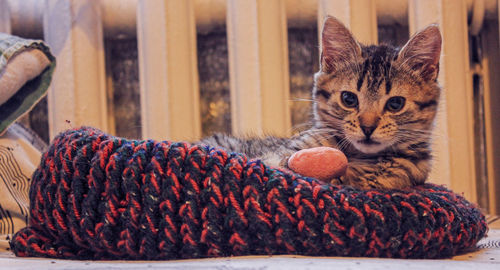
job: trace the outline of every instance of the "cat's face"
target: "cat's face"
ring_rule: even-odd
[[[437,82],[438,66],[441,43],[441,37],[437,26],[431,26],[417,34],[400,50],[389,46],[360,46],[354,39],[351,34],[340,22],[333,18],[328,18],[323,29],[322,44],[321,71],[316,74],[313,94],[315,101],[315,120],[317,126],[331,128],[347,142],[363,153],[372,154],[395,147],[413,144],[428,140],[437,109],[440,88]]]

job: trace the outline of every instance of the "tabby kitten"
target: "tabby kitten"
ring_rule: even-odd
[[[289,156],[298,150],[320,146],[328,146],[338,148],[344,152],[349,162],[346,174],[338,179],[332,179],[332,183],[350,185],[361,189],[380,188],[404,188],[424,183],[431,168],[430,136],[438,105],[440,87],[437,82],[441,44],[441,36],[437,26],[432,25],[413,36],[401,50],[388,45],[364,46],[358,43],[346,27],[339,20],[328,16],[323,27],[320,71],[315,74],[315,81],[312,94],[314,102],[312,128],[290,138],[269,137],[265,138],[241,138],[218,134],[202,140],[203,143],[246,154],[251,158],[258,158],[270,165],[285,167]]]

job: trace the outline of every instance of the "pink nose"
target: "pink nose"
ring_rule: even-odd
[[[361,126],[361,128],[363,132],[367,138],[370,138],[371,135],[376,128],[376,126]]]
[[[380,120],[380,117],[374,112],[365,112],[360,115],[359,114],[359,119],[360,127],[367,138],[370,138],[371,135],[377,127]]]

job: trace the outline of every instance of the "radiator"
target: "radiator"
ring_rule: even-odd
[[[496,194],[500,194],[500,155],[494,153],[494,149],[500,149],[500,79],[498,73],[500,62],[499,49],[498,0],[200,0],[39,0],[0,0],[0,31],[31,37],[40,36],[50,45],[59,62],[48,96],[48,126],[50,137],[72,125],[91,125],[114,134],[115,122],[108,100],[110,96],[106,73],[105,38],[127,36],[137,38],[138,47],[141,129],[143,138],[182,140],[200,138],[202,134],[202,118],[200,114],[200,93],[197,57],[197,33],[207,33],[218,27],[225,27],[228,46],[231,131],[236,134],[276,134],[285,136],[293,133],[290,106],[290,81],[287,27],[320,27],[325,15],[333,15],[343,21],[360,41],[367,43],[378,43],[377,24],[401,25],[410,35],[431,23],[438,23],[442,31],[443,43],[439,80],[444,89],[437,119],[434,139],[435,159],[430,181],[448,186],[493,213],[500,213],[500,200]]]

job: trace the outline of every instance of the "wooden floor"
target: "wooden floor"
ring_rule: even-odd
[[[81,261],[28,258],[17,258],[10,252],[0,253],[0,269],[24,269],[28,270],[41,269],[161,269],[180,270],[219,269],[223,270],[258,269],[281,269],[285,270],[300,269],[350,269],[354,270],[361,269],[365,270],[374,269],[392,270],[433,269],[475,270],[500,269],[500,226],[488,232],[488,237],[479,242],[477,251],[445,260],[412,260],[330,257],[273,256],[233,257],[227,258],[168,261],[147,261],[143,262],[117,261]]]

